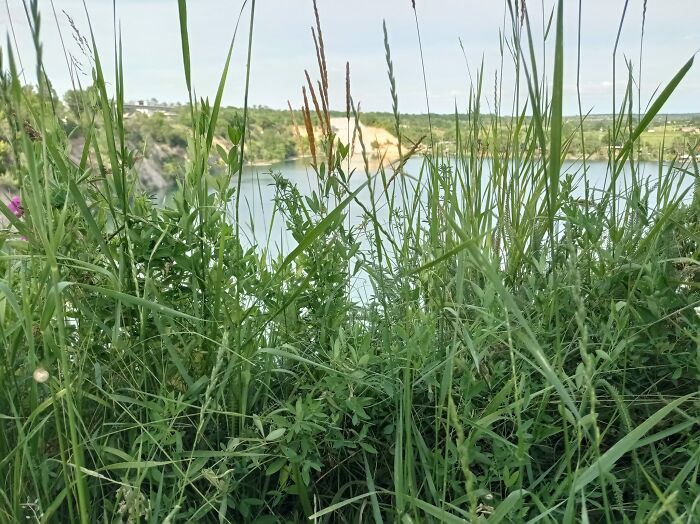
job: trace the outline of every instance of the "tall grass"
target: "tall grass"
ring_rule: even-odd
[[[306,198],[291,181],[277,175],[273,222],[282,220],[297,246],[277,256],[264,239],[251,248],[242,238],[241,183],[245,160],[246,110],[218,154],[227,163],[226,176],[211,179],[209,158],[235,37],[230,47],[214,102],[194,97],[185,0],[179,1],[184,76],[190,99],[192,133],[182,181],[169,204],[158,206],[136,186],[134,148],[124,137],[124,82],[120,35],[115,34],[115,85],[108,91],[101,57],[93,41],[95,93],[84,92],[80,131],[87,137],[78,162],[66,153],[67,135],[51,105],[42,63],[38,0],[29,0],[26,12],[36,47],[39,98],[24,90],[15,52],[10,43],[3,49],[0,89],[12,142],[24,213],[0,203],[8,224],[0,236],[0,521],[81,522],[662,522],[693,522],[700,514],[700,409],[699,176],[697,160],[658,165],[658,180],[643,178],[635,158],[637,140],[692,66],[690,59],[642,114],[634,105],[632,76],[610,133],[623,147],[611,150],[606,187],[590,188],[585,160],[580,177],[562,160],[579,130],[567,137],[562,126],[564,51],[563,0],[558,0],[546,38],[554,40],[551,74],[535,57],[546,42],[535,42],[526,2],[507,1],[501,48],[510,52],[517,85],[510,118],[502,118],[502,72],[494,85],[495,116],[483,112],[485,65],[472,77],[467,112],[456,111],[457,155],[448,157],[430,139],[420,171],[409,173],[404,164],[419,148],[402,140],[398,165],[371,171],[360,127],[361,113],[348,88],[344,103],[365,157],[364,174],[349,169],[350,146],[331,130],[327,65],[318,9],[314,32],[320,81],[306,73],[304,120],[313,157],[314,191]],[[383,28],[396,131],[400,134],[399,79],[394,76],[388,26]],[[256,4],[241,13],[249,17],[247,98]],[[372,287],[371,299],[360,301],[353,290],[360,279]]]

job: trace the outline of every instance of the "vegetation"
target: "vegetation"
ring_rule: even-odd
[[[20,84],[13,51],[4,48],[0,88],[20,198],[0,204],[8,226],[0,232],[0,516],[2,522],[480,522],[693,522],[700,512],[700,260],[700,175],[696,157],[659,164],[659,178],[649,181],[639,176],[640,141],[692,64],[692,59],[673,77],[637,122],[629,109],[633,83],[610,125],[609,174],[606,188],[590,188],[584,159],[580,179],[562,175],[562,163],[582,129],[563,120],[563,0],[559,0],[550,37],[555,39],[550,93],[530,58],[529,16],[518,2],[507,1],[512,26],[505,28],[521,88],[530,92],[527,108],[519,104],[508,120],[481,114],[481,77],[474,78],[468,111],[454,138],[456,156],[443,154],[428,141],[421,172],[348,170],[348,147],[336,141],[323,108],[314,120],[308,99],[302,112],[317,173],[317,188],[309,199],[281,175],[276,177],[275,219],[284,222],[297,247],[277,256],[266,239],[244,248],[240,207],[241,170],[252,146],[248,130],[257,126],[267,136],[266,118],[245,107],[234,114],[219,107],[229,63],[213,101],[194,101],[172,127],[165,118],[143,118],[137,135],[124,116],[121,56],[117,55],[115,93],[107,93],[99,51],[93,47],[95,88],[79,93],[74,129],[67,129],[58,105],[37,103]],[[182,180],[168,205],[156,206],[136,184],[135,161],[148,136],[186,151]],[[413,121],[401,111],[388,38],[386,49],[395,129]],[[330,108],[321,25],[316,24],[321,89],[311,95]],[[179,0],[185,80],[192,94],[185,0]],[[28,16],[41,65],[38,1],[28,2]],[[361,301],[353,288],[363,281],[372,287],[372,297]],[[348,92],[348,120],[363,120]],[[418,152],[407,136],[401,147],[404,159]],[[73,136],[85,137],[76,155],[68,153]],[[37,87],[38,100],[50,100],[47,81]],[[217,155],[224,164],[216,170],[209,160]],[[216,142],[225,130],[228,143]]]
[[[126,145],[138,152],[137,159],[148,159],[151,173],[138,161],[135,166],[145,189],[158,191],[171,188],[186,175],[183,166],[186,161],[190,114],[187,106],[178,105],[162,106],[155,100],[144,106],[149,113],[130,108],[124,122]],[[278,110],[259,106],[248,108],[247,130],[248,142],[246,162],[252,164],[271,164],[311,156],[308,147],[295,131],[295,126],[303,123],[303,111]],[[636,144],[638,159],[643,161],[670,160],[700,150],[700,115],[656,115]],[[577,116],[563,117],[563,130],[572,139],[565,157],[570,160],[608,160],[610,146],[621,146],[621,141],[611,141],[612,115],[588,115],[582,120]],[[456,154],[458,141],[455,115],[430,114],[404,114],[401,120],[402,143],[409,145],[420,143],[419,153],[427,153],[426,138],[431,136],[443,154]],[[80,124],[81,100],[95,97],[95,88],[88,88],[86,92],[68,91],[62,101],[54,94],[53,109],[59,115],[73,150],[80,151],[84,145],[83,129]],[[215,131],[215,143],[228,149],[232,145],[227,133],[228,127],[241,120],[242,108],[222,107]],[[0,185],[16,188],[19,181],[13,175],[9,140],[0,139]],[[396,133],[393,113],[369,112],[362,115],[362,124]],[[213,173],[224,172],[224,164],[217,153],[210,158],[210,167]],[[466,132],[470,119],[469,114],[457,114],[461,134]],[[481,147],[488,152],[489,126],[483,128]],[[511,126],[510,117],[499,117],[499,127]],[[26,85],[27,96],[36,98],[35,88]],[[345,113],[330,111],[331,117],[345,117]],[[95,126],[104,125],[98,113],[95,117]],[[485,122],[494,119],[493,115],[481,115]],[[318,126],[318,116],[312,113],[311,117]]]
[[[690,151],[700,152],[700,115],[689,114],[685,115],[656,115],[637,142],[637,158],[644,161],[669,160],[686,154]],[[562,127],[566,135],[572,138],[567,150],[566,158],[572,160],[581,160],[584,156],[590,160],[608,160],[609,146],[622,145],[620,140],[617,144],[610,138],[610,131],[613,127],[613,115],[587,115],[583,120],[578,116],[565,116],[562,120]],[[431,114],[432,133],[435,141],[441,145],[446,152],[455,152],[457,137],[454,115]],[[402,129],[407,143],[415,143],[423,137],[430,136],[431,130],[427,114],[419,115],[402,115]],[[386,113],[365,113],[363,117],[363,123],[390,131],[394,130],[393,115]],[[463,127],[467,125],[468,115],[459,115]],[[510,117],[501,117],[501,126],[508,126]],[[639,123],[637,118],[633,116],[634,125]],[[483,115],[490,119],[493,115]]]
[[[124,137],[127,147],[135,151],[135,168],[141,174],[140,181],[143,187],[148,190],[171,189],[184,178],[188,141],[191,135],[189,120],[191,116],[188,107],[179,105],[168,106],[157,106],[159,110],[152,111],[147,104],[143,108],[133,105],[125,111],[124,124]],[[249,109],[247,124],[248,145],[246,159],[247,163],[260,164],[275,163],[307,155],[309,150],[300,150],[300,141],[295,135],[290,113],[261,107]],[[71,90],[66,93],[62,102],[54,93],[51,108],[66,133],[66,144],[72,149],[74,159],[79,156],[85,144],[85,115],[89,112],[93,127],[104,127],[105,123],[100,113],[96,112],[99,94],[97,88],[91,87],[84,90]],[[0,178],[0,185],[15,189],[19,183],[10,150],[12,139],[7,116],[0,113],[3,118],[0,128]],[[232,144],[226,130],[241,119],[242,108],[221,108],[214,136],[215,144],[230,148]],[[219,174],[226,170],[215,150],[209,161],[212,172]],[[26,103],[33,106],[38,104],[39,95],[33,86],[25,86]],[[99,140],[103,151],[108,147],[100,135],[91,138]],[[148,168],[144,168],[142,160],[148,162]],[[301,120],[301,113],[297,112],[296,116]]]

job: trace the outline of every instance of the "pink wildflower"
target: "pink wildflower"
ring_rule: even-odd
[[[21,200],[19,196],[14,196],[8,205],[8,207],[13,214],[18,218],[22,217],[24,213],[24,209],[21,204]]]

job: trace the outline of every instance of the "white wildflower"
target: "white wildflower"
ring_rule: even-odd
[[[41,367],[38,367],[33,373],[33,379],[38,383],[43,383],[47,382],[50,377],[50,376],[49,372],[45,369]]]

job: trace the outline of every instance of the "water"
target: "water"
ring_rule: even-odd
[[[305,160],[280,163],[269,166],[250,166],[245,169],[241,187],[241,199],[240,208],[241,220],[244,224],[245,241],[250,245],[268,245],[270,254],[288,253],[296,244],[278,212],[273,220],[275,191],[272,173],[280,173],[294,184],[303,196],[309,196],[317,188],[316,175]],[[608,163],[603,161],[587,162],[589,184],[593,190],[602,190],[607,186]],[[582,181],[583,167],[580,161],[565,163],[562,174],[571,174],[574,178],[575,196],[580,198],[584,196],[584,189]],[[659,164],[654,161],[640,164],[640,177],[649,180],[653,188],[659,176]],[[406,163],[405,171],[416,177],[420,171],[424,159],[414,157]],[[351,225],[357,225],[362,219],[362,210],[354,203],[349,206],[349,219]],[[350,186],[351,190],[360,186],[366,179],[364,172],[358,168],[351,179]],[[628,173],[624,172],[618,183],[619,190],[623,195],[629,182]],[[370,208],[369,193],[366,188],[358,195],[358,199]],[[680,185],[683,189],[693,184],[690,176],[679,176]],[[382,221],[388,221],[388,210],[381,206],[378,210],[378,218]],[[489,167],[488,160],[483,170],[488,173]],[[667,178],[666,167],[662,178]],[[380,191],[380,182],[375,191]],[[652,203],[656,195],[652,194]],[[390,169],[387,176],[391,176]]]

